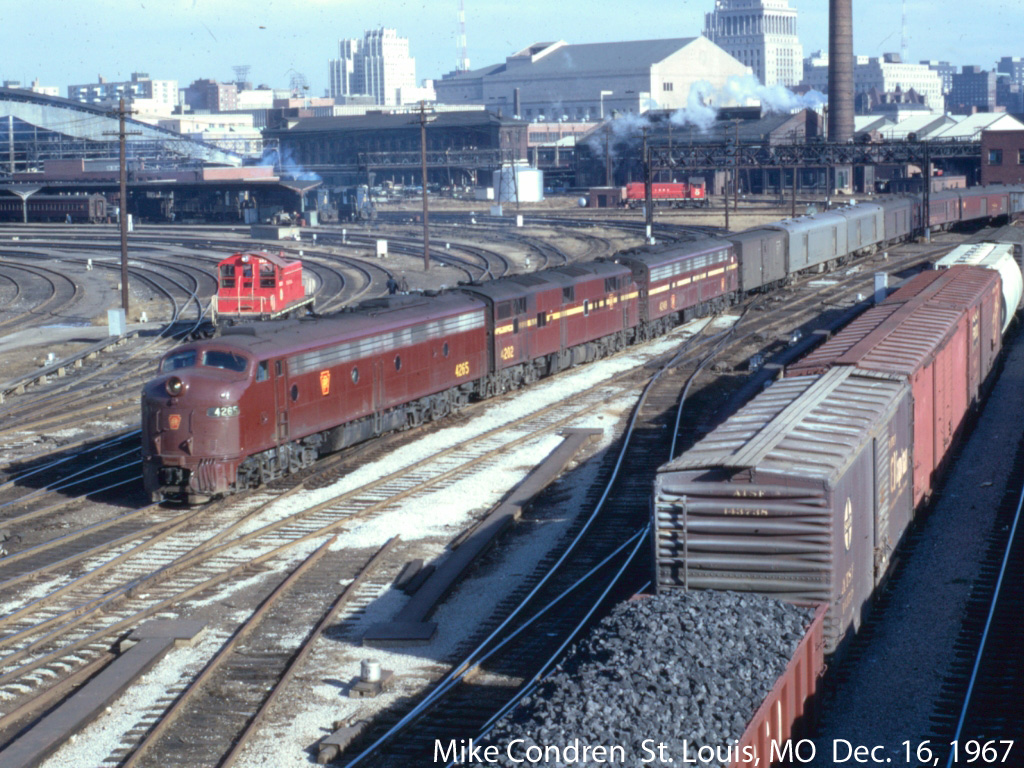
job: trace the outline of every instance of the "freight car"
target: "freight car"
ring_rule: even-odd
[[[311,463],[316,455],[378,434],[438,418],[473,398],[485,398],[655,336],[678,322],[725,308],[743,295],[783,283],[802,271],[820,271],[873,248],[906,239],[913,233],[915,200],[830,212],[721,238],[702,239],[627,251],[610,260],[586,262],[464,287],[443,294],[376,299],[338,317],[289,325],[265,324],[173,350],[161,361],[159,375],[144,387],[142,407],[145,488],[155,497],[198,500],[252,486]]]
[[[65,222],[69,220],[75,223],[98,223],[107,221],[107,202],[105,197],[99,194],[85,195],[55,195],[35,194],[23,201],[15,197],[0,197],[0,221],[24,222]]]
[[[963,430],[968,411],[980,397],[1000,349],[1001,280],[997,271],[975,266],[955,266],[947,270],[923,272],[881,304],[864,313],[825,344],[786,370],[786,375],[680,457],[658,470],[653,500],[654,558],[658,588],[731,589],[765,594],[797,602],[824,602],[830,605],[825,632],[828,651],[834,651],[849,631],[858,627],[915,510],[927,500]]]

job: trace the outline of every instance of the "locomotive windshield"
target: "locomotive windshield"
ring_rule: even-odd
[[[237,372],[244,372],[248,365],[248,359],[242,355],[233,352],[220,350],[203,350],[201,360],[201,365]],[[191,349],[182,351],[168,356],[161,365],[161,372],[169,372],[179,369],[192,367],[197,364],[197,350]]]
[[[238,372],[245,372],[249,361],[243,356],[232,352],[217,350],[207,350],[203,352],[202,365]]]
[[[187,350],[170,355],[164,360],[161,366],[161,372],[168,372],[179,369],[191,367],[195,365],[197,355],[196,350]]]

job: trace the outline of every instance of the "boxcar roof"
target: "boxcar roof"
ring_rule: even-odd
[[[757,228],[733,234],[726,235],[727,240],[743,242],[767,239],[782,239],[786,237],[786,233],[780,230],[775,229]]]
[[[245,349],[261,359],[290,355],[320,346],[382,333],[483,309],[485,305],[481,299],[459,292],[451,292],[428,298],[421,295],[391,296],[364,302],[353,311],[314,319],[294,321],[270,321],[240,326],[228,330],[223,336],[201,344],[228,344]]]
[[[675,261],[681,258],[700,255],[730,247],[729,240],[717,237],[710,236],[688,241],[678,242],[622,252],[616,256],[617,260],[624,261],[635,260],[643,263],[652,268]]]
[[[802,216],[795,219],[787,219],[764,226],[770,229],[780,229],[786,231],[792,235],[813,231],[817,231],[823,228],[840,224],[845,224],[845,219],[831,211],[810,216]]]
[[[947,337],[954,332],[961,312],[955,308],[928,303],[906,302],[897,304],[885,304],[869,309],[821,346],[787,369],[787,375],[798,376],[829,366],[851,366],[903,376],[911,375],[931,361]]]
[[[755,469],[762,472],[830,481],[839,475],[871,436],[875,427],[898,401],[906,389],[906,383],[855,373],[851,368],[837,368],[819,376],[806,376],[778,381],[681,456],[660,468],[660,472],[714,468]]]

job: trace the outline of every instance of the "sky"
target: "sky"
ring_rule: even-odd
[[[60,87],[63,96],[67,85],[96,82],[98,74],[111,81],[128,79],[132,72],[145,72],[155,79],[177,79],[181,88],[200,78],[234,81],[234,65],[249,64],[251,81],[285,89],[298,73],[308,82],[310,95],[321,96],[327,87],[327,61],[337,56],[337,39],[360,36],[371,28],[391,27],[409,39],[418,79],[438,78],[455,67],[458,0],[34,0],[0,0],[0,78]],[[497,63],[533,42],[560,40],[578,43],[696,36],[702,32],[704,13],[713,9],[712,0],[465,0],[469,58],[473,68]],[[1024,46],[1015,25],[1004,21],[1021,18],[1020,0],[956,2],[945,0],[906,0],[909,60],[936,59],[991,68],[1001,55],[1024,55]],[[855,54],[875,55],[900,49],[901,0],[854,0]],[[798,27],[805,54],[827,47],[827,0],[789,0],[799,13]]]

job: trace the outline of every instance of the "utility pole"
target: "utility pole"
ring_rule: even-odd
[[[649,245],[653,242],[653,202],[651,172],[650,152],[647,139],[648,130],[645,126],[642,131],[642,161],[644,177],[645,201],[645,226],[647,241]]]
[[[605,176],[605,187],[612,187],[612,172],[610,146],[610,135],[611,131],[610,126],[606,125],[604,130],[605,138],[605,167],[606,171]]]
[[[141,135],[138,131],[127,132],[125,122],[127,114],[131,114],[131,110],[126,110],[124,101],[122,97],[119,101],[118,115],[119,119],[119,129],[117,133],[105,132],[105,135],[117,135],[119,139],[119,173],[120,189],[119,212],[121,258],[121,280],[122,308],[125,314],[125,322],[127,322],[129,307],[127,225],[127,180],[126,157],[126,135]]]
[[[738,211],[739,160],[738,119],[734,121],[735,133],[733,183],[734,203],[733,210]]]
[[[427,182],[426,139],[426,129],[427,119],[425,101],[421,101],[420,106],[421,165],[423,208],[423,249],[424,271],[429,271],[430,267],[429,242]]]

